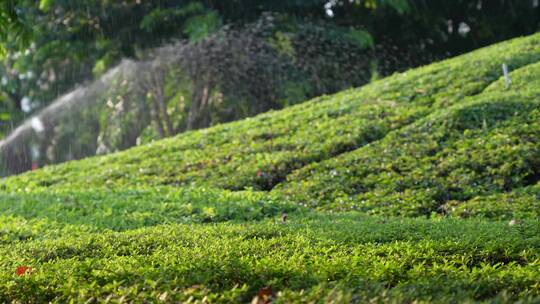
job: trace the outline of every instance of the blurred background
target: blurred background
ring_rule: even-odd
[[[536,32],[540,29],[540,0],[286,0],[154,0],[0,0],[0,175],[6,176],[65,161],[114,152],[177,134],[255,115],[269,110],[287,107],[317,96],[359,86],[387,75],[463,53],[503,40]]]

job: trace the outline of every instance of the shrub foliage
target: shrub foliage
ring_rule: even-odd
[[[469,54],[379,80],[365,86],[251,118],[183,134],[118,153],[71,162],[4,179],[0,194],[0,301],[43,302],[109,302],[248,302],[254,299],[286,302],[462,302],[466,301],[533,302],[540,300],[539,270],[540,132],[540,34],[501,43]],[[501,64],[511,67],[509,87],[501,75]]]

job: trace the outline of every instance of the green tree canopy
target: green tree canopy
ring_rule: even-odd
[[[101,74],[124,58],[141,58],[152,48],[174,40],[186,40],[196,43],[226,25],[241,27],[253,26],[265,11],[281,16],[281,21],[270,41],[276,47],[296,47],[287,42],[291,35],[301,37],[305,32],[314,33],[319,28],[325,28],[324,39],[340,42],[327,44],[336,47],[345,38],[346,44],[355,43],[362,47],[369,46],[374,54],[373,70],[385,74],[440,58],[456,55],[503,39],[535,32],[540,25],[540,9],[536,1],[510,0],[506,1],[384,0],[308,0],[298,1],[280,0],[226,1],[204,0],[166,0],[154,1],[132,0],[117,1],[103,0],[0,0],[0,133],[5,132],[26,115],[45,106],[56,97]],[[354,80],[344,84],[342,79],[332,77],[341,73],[335,69],[328,69],[322,81],[335,90],[348,86],[359,85]],[[290,54],[313,54],[322,47],[306,48],[304,44],[302,49],[288,49]],[[329,66],[339,56],[334,56],[319,63]],[[333,90],[319,90],[312,93],[328,93]],[[344,54],[344,50],[336,49],[334,54]],[[295,84],[294,93],[303,84]],[[392,63],[387,63],[387,58],[396,58]]]

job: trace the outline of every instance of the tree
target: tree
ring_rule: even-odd
[[[151,76],[135,81],[139,87],[130,91],[129,100],[136,100],[132,107],[121,107],[122,101],[114,104],[123,110],[74,113],[70,116],[89,123],[84,136],[69,129],[73,121],[57,122],[64,125],[49,135],[55,140],[48,146],[40,144],[42,163],[55,162],[92,155],[98,150],[104,153],[133,146],[140,138],[161,138],[185,131],[250,116],[267,110],[280,108],[317,96],[360,85],[375,78],[457,54],[501,40],[537,31],[540,23],[540,9],[535,1],[509,0],[505,1],[383,0],[314,0],[296,1],[280,0],[226,1],[204,0],[117,1],[103,0],[0,0],[0,45],[4,50],[0,65],[0,138],[25,117],[38,111],[63,94],[79,86],[85,86],[125,58],[136,60]],[[155,64],[162,54],[154,53],[154,48],[166,44],[174,46],[173,53],[181,54],[182,60],[177,60],[173,66]],[[64,142],[69,143],[71,138],[87,140],[66,154],[59,146]],[[23,144],[19,150],[26,171],[31,149]],[[126,92],[119,94],[113,86],[109,88],[114,98],[128,96]],[[54,152],[45,158],[45,150]],[[146,127],[150,120],[154,129]]]
[[[68,91],[77,85],[105,72],[109,68],[118,63],[121,58],[134,58],[146,49],[160,45],[165,41],[174,37],[179,39],[188,38],[196,39],[220,24],[217,14],[198,2],[186,1],[142,1],[138,0],[124,1],[90,0],[81,1],[67,0],[44,0],[37,2],[32,0],[10,1],[2,2],[2,25],[8,25],[2,36],[1,44],[7,51],[0,65],[1,82],[0,87],[3,97],[3,103],[9,103],[11,111],[31,112],[44,106],[56,97]]]

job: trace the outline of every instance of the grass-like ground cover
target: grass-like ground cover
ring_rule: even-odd
[[[321,302],[500,301],[540,302],[540,34],[498,44],[469,54],[386,78],[365,86],[245,120],[188,133],[118,153],[54,166],[3,180],[0,185],[0,301],[40,302],[151,301],[249,302],[257,295],[279,302]],[[500,72],[502,63],[509,65],[511,85],[507,87]],[[33,268],[24,273],[15,273],[21,266]]]
[[[3,216],[4,237],[0,251],[0,287],[0,298],[7,301],[17,299],[23,302],[45,302],[54,299],[60,302],[94,300],[175,302],[189,300],[228,302],[248,302],[264,287],[271,286],[277,302],[322,300],[349,301],[411,301],[415,299],[429,301],[501,300],[532,299],[538,296],[540,269],[540,226],[537,221],[527,221],[515,226],[508,226],[506,222],[489,222],[482,220],[383,219],[354,213],[336,214],[307,212],[303,214],[291,213],[286,223],[270,219],[254,222],[228,222],[216,224],[162,224],[117,232],[84,225],[61,224],[53,220]],[[12,272],[20,265],[32,265],[30,274],[18,277]]]

